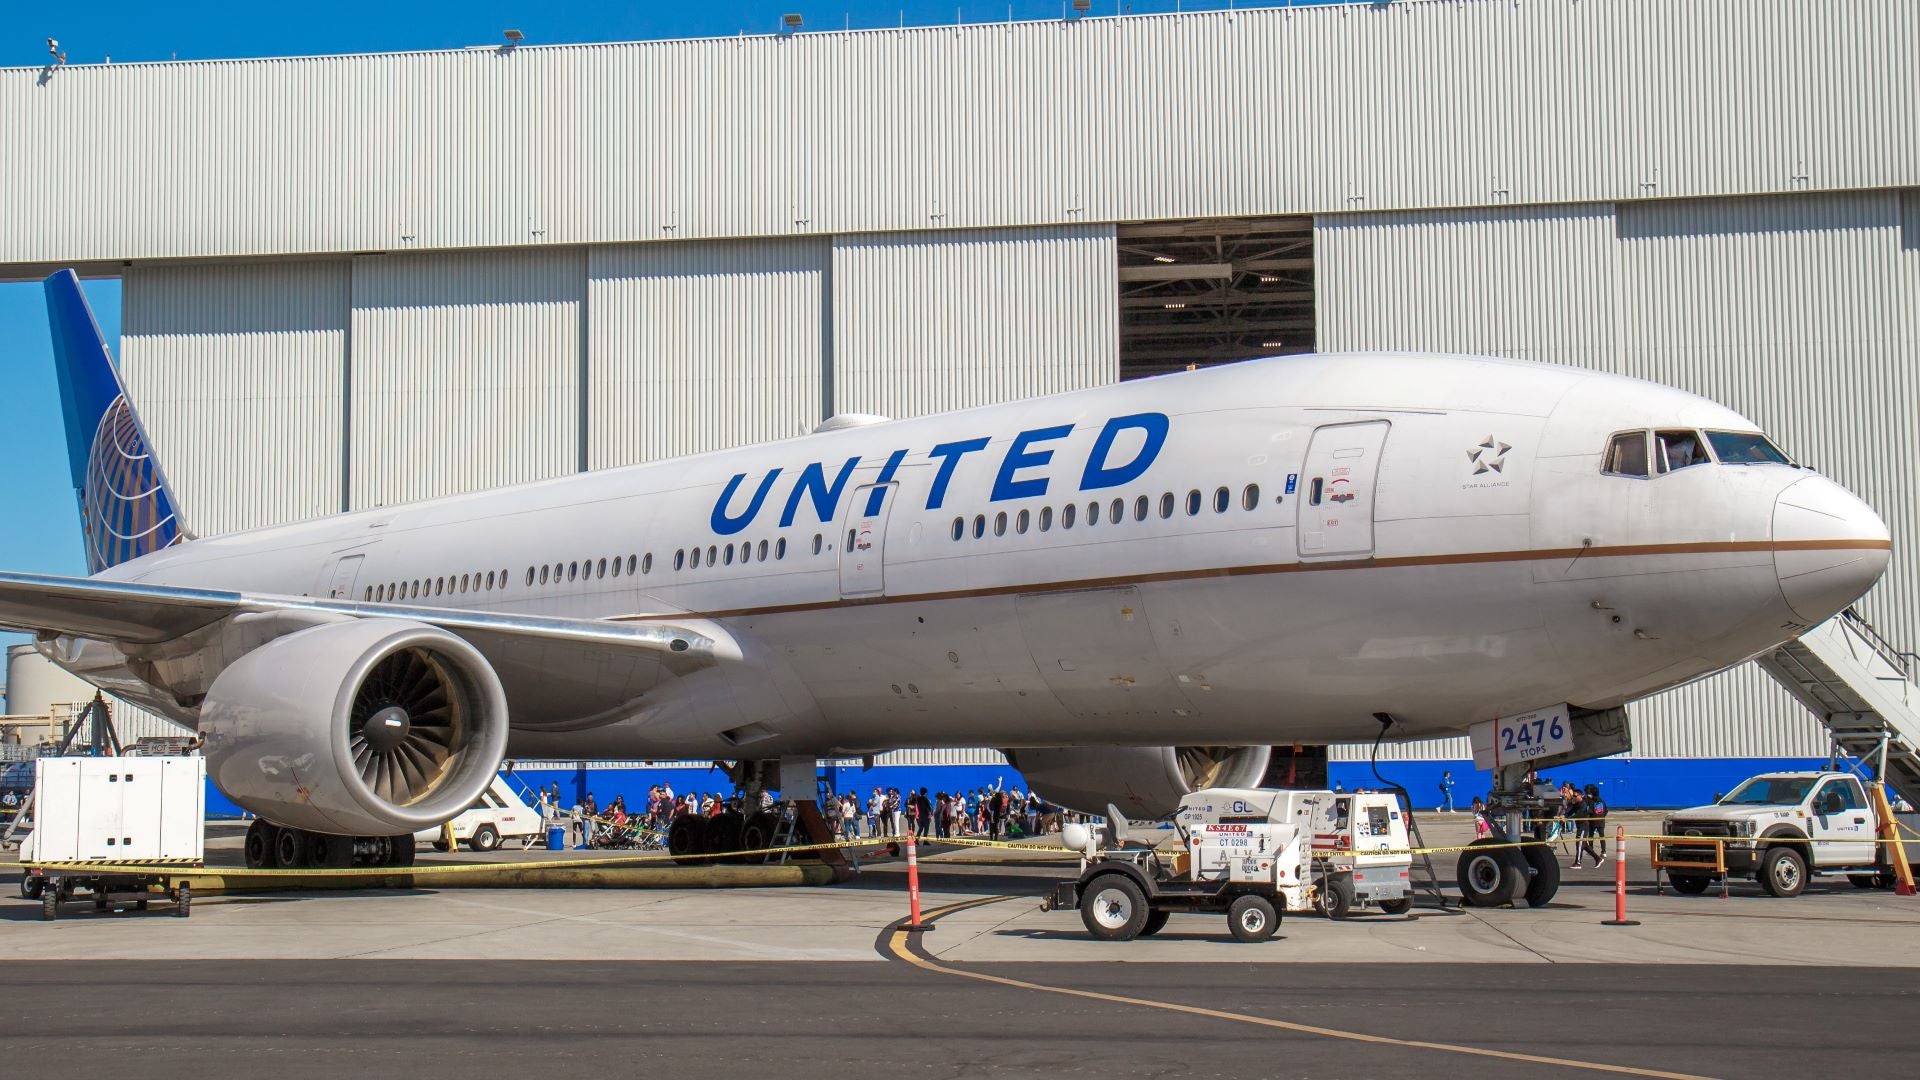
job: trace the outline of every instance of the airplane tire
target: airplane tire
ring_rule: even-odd
[[[278,828],[265,820],[256,817],[249,825],[244,844],[245,866],[251,870],[273,867]]]
[[[1530,908],[1543,908],[1552,901],[1560,885],[1561,871],[1552,847],[1542,846],[1522,849],[1531,872],[1525,883],[1524,894]]]
[[[680,865],[694,865],[704,861],[696,857],[706,851],[705,834],[706,820],[693,815],[683,814],[674,818],[668,829],[667,846],[668,852]]]
[[[282,828],[277,831],[273,847],[273,866],[278,869],[292,869],[305,868],[308,864],[308,837],[304,831],[290,828]]]
[[[1460,855],[1457,865],[1457,879],[1463,899],[1471,906],[1493,908],[1509,903],[1520,889],[1523,875],[1508,854],[1513,850],[1489,846],[1498,842],[1490,839],[1477,841]]]
[[[390,838],[390,855],[385,865],[397,868],[408,868],[415,864],[417,848],[416,840],[412,834],[402,834]]]
[[[770,813],[758,812],[747,818],[742,829],[740,849],[744,851],[759,851],[771,847],[777,827],[778,819]],[[762,862],[768,857],[765,855],[743,856],[749,862]]]
[[[1231,935],[1238,941],[1245,943],[1257,943],[1270,939],[1277,930],[1279,919],[1274,905],[1264,897],[1256,894],[1245,894],[1233,901],[1228,910],[1228,917]]]
[[[709,819],[706,833],[707,851],[714,854],[727,854],[731,856],[717,861],[732,863],[745,862],[743,857],[730,854],[740,851],[744,821],[737,811],[729,810],[714,818]]]

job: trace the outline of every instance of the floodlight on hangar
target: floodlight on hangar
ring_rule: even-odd
[[[514,28],[509,28],[504,31],[504,36],[509,43],[513,45],[517,45],[524,41],[525,35],[521,30]]]
[[[786,31],[790,33],[799,30],[803,24],[803,16],[798,13],[787,13],[782,16],[782,24]]]
[[[1085,13],[1091,11],[1092,7],[1092,0],[1072,0],[1071,6],[1073,11],[1077,13]]]

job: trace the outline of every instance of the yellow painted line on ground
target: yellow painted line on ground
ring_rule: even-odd
[[[1189,1005],[1031,982],[950,966],[913,953],[909,946],[910,931],[897,927],[888,942],[894,956],[924,970],[1003,986],[1235,1022],[1346,1041],[1435,1051],[1534,1064],[1667,1080],[1714,1080],[1698,1075],[1430,1041],[1399,1038],[1305,1024]],[[926,923],[956,912],[1018,897],[1002,896],[971,900],[934,910],[923,917]]]

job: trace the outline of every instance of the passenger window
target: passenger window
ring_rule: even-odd
[[[1195,516],[1200,513],[1202,506],[1202,496],[1199,490],[1195,489],[1189,491],[1186,500],[1186,512],[1188,516]]]
[[[956,517],[953,521],[951,529],[951,536],[953,541],[957,542],[963,539],[965,528],[965,522],[963,517]]]
[[[1018,512],[1015,521],[1015,531],[1019,534],[1026,534],[1030,521],[1030,516],[1029,511],[1023,509]]]
[[[652,559],[650,551],[642,558],[640,566],[642,574],[650,574]]]
[[[685,549],[677,549],[674,558],[674,571],[681,571],[685,566]]]
[[[532,587],[535,580],[535,573],[534,568],[530,566],[527,571],[526,575],[527,579],[526,583],[528,587]]]
[[[776,546],[776,560],[783,560],[787,544],[787,540],[783,537],[778,539]]]
[[[1096,526],[1101,522],[1101,504],[1097,502],[1090,502],[1087,507],[1086,513],[1087,523],[1089,527]]]
[[[1648,473],[1647,434],[1643,431],[1618,433],[1610,439],[1602,464],[1603,474],[1633,477],[1646,477]]]
[[[718,553],[717,546],[711,544],[707,550],[707,562],[710,567],[716,564],[716,557]]]
[[[1038,517],[1038,525],[1039,531],[1044,532],[1050,531],[1053,521],[1053,511],[1051,507],[1043,507],[1040,511]]]
[[[1147,496],[1141,495],[1135,498],[1134,517],[1136,521],[1143,521],[1147,518],[1150,507],[1150,502]]]
[[[1668,430],[1655,432],[1654,455],[1655,472],[1662,474],[1710,462],[1708,454],[1697,433],[1690,430]]]
[[[1000,512],[995,516],[994,527],[994,536],[999,537],[1005,535],[1008,521],[1006,512]]]
[[[607,576],[608,567],[606,558],[602,558],[598,561],[596,577],[603,579]]]
[[[1321,505],[1324,492],[1324,478],[1316,477],[1309,482],[1308,505],[1317,506]]]
[[[1161,519],[1171,518],[1175,510],[1176,502],[1174,494],[1166,491],[1161,497],[1159,507]]]
[[[975,539],[979,539],[983,537],[985,533],[985,519],[984,515],[976,515],[973,522],[972,534]]]
[[[1109,505],[1109,520],[1116,525],[1124,520],[1125,512],[1125,501],[1120,498],[1114,498]]]
[[[695,547],[691,553],[690,568],[697,569],[701,566],[701,549]]]
[[[1061,509],[1060,524],[1063,529],[1071,529],[1075,523],[1077,504],[1068,503]]]
[[[1260,496],[1260,490],[1258,484],[1250,484],[1243,491],[1243,508],[1249,512],[1258,508]]]
[[[821,554],[823,547],[823,535],[816,533],[813,538],[812,545],[812,554],[817,555]]]
[[[567,580],[573,581],[578,579],[578,574],[579,564],[576,562],[570,562],[567,567]]]
[[[735,554],[735,544],[729,543],[724,550],[724,565],[733,565]]]
[[[1224,513],[1229,509],[1231,497],[1230,489],[1224,486],[1217,488],[1214,497],[1214,509],[1216,513]]]
[[[622,573],[624,559],[617,557],[612,561],[611,568],[611,573],[613,577],[618,578]]]

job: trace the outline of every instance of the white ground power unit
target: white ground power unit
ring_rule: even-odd
[[[36,760],[34,827],[22,850],[22,864],[78,862],[161,864],[199,864],[204,860],[205,760],[196,756],[173,757],[43,757]]]

